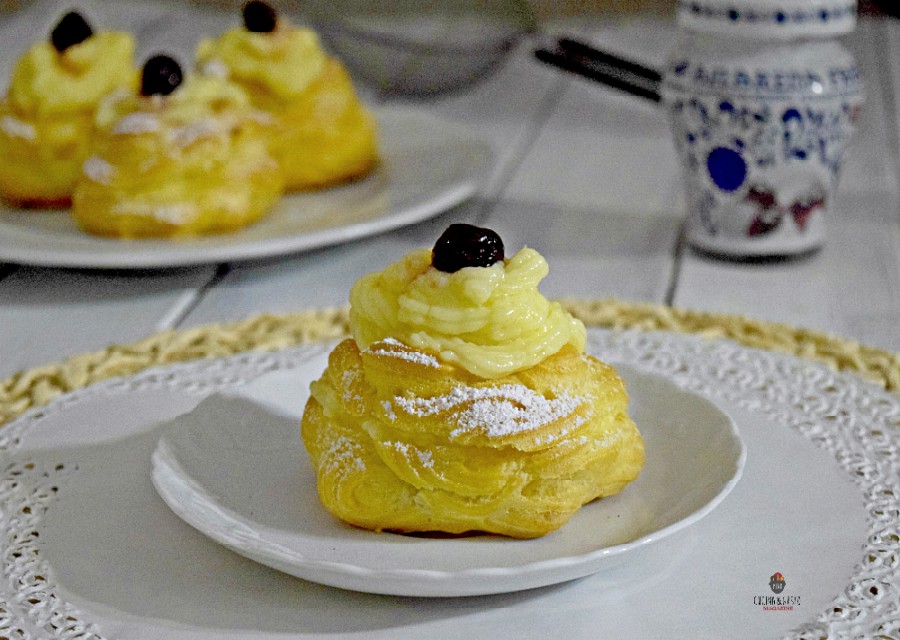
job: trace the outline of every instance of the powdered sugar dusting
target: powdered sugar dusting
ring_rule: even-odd
[[[551,433],[543,437],[539,436],[535,437],[535,444],[539,445],[543,444],[548,445],[555,442],[567,434],[565,433],[561,433],[555,434]],[[573,420],[571,425],[567,432],[576,429],[586,422],[587,418],[583,416],[578,416]],[[581,440],[586,440],[583,436]]]
[[[352,392],[352,388],[361,376],[359,370],[349,369],[342,373],[342,387],[344,388],[344,392],[342,396],[343,400],[347,403],[360,400],[360,396]]]
[[[424,468],[433,468],[434,464],[432,453],[431,451],[425,451],[419,450],[417,453],[419,459]]]
[[[361,448],[359,444],[344,436],[339,436],[332,444],[325,454],[323,460],[326,472],[332,473],[341,469],[356,469],[360,471],[364,471],[366,467],[364,462],[359,455]]]
[[[221,129],[212,119],[206,119],[175,129],[173,133],[174,143],[178,148],[186,148],[202,138],[211,137],[220,133]]]
[[[202,64],[200,71],[204,74],[207,75],[215,76],[220,78],[227,79],[229,75],[229,68],[221,59],[211,59]]]
[[[416,350],[392,350],[384,348],[385,345],[390,346],[405,346],[394,338],[387,338],[371,345],[368,350],[372,354],[376,355],[393,357],[435,368],[440,368],[441,364],[439,360],[431,354]]]
[[[106,185],[111,184],[115,169],[110,163],[95,155],[87,159],[83,165],[83,172],[86,177],[95,182]]]
[[[156,132],[160,130],[162,126],[160,121],[155,115],[147,113],[138,112],[127,115],[117,122],[112,131],[115,134],[136,135]]]
[[[121,215],[133,215],[153,218],[162,222],[173,224],[182,224],[187,222],[194,218],[196,214],[194,205],[187,203],[175,204],[163,206],[157,206],[147,203],[121,203],[113,207],[112,212]]]
[[[392,447],[404,455],[408,454],[409,446],[405,443],[399,441],[395,442],[389,442],[385,444]]]
[[[451,438],[473,432],[480,432],[489,437],[501,437],[536,430],[553,422],[571,415],[586,399],[562,391],[553,398],[547,398],[522,385],[507,384],[496,387],[477,387],[457,386],[447,395],[427,398],[396,396],[391,403],[411,415],[425,417],[445,413],[455,414],[458,427],[450,432]],[[580,417],[575,426],[584,422]]]
[[[433,469],[434,465],[433,454],[431,451],[423,450],[416,447],[412,447],[408,444],[400,441],[384,442],[385,445],[393,448],[400,453],[407,459],[411,459],[411,449],[415,454],[420,463],[424,468]]]
[[[21,138],[29,140],[35,140],[37,136],[36,128],[31,124],[15,118],[6,114],[0,121],[0,127],[8,136]]]
[[[385,416],[392,422],[396,422],[397,418],[396,414],[393,409],[393,406],[390,400],[386,400],[382,402],[382,406],[385,412]]]

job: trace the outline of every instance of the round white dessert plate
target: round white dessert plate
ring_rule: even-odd
[[[381,162],[374,172],[362,180],[316,192],[285,195],[266,218],[256,224],[230,234],[175,240],[122,240],[97,237],[79,231],[67,210],[21,210],[0,204],[0,261],[43,266],[128,269],[170,267],[265,258],[320,248],[362,238],[428,219],[461,203],[473,196],[490,169],[493,153],[491,146],[466,128],[410,109],[393,108],[376,110],[379,122]]]
[[[632,401],[630,411],[646,442],[647,460],[640,477],[619,494],[585,505],[562,529],[538,539],[524,541],[491,535],[452,537],[403,535],[362,530],[342,523],[324,510],[317,496],[315,475],[300,441],[298,419],[287,419],[250,398],[217,394],[171,422],[154,453],[152,479],[161,497],[178,516],[217,542],[253,560],[306,580],[363,592],[410,596],[466,596],[511,592],[563,582],[598,572],[642,546],[655,542],[700,520],[725,498],[739,479],[746,455],[733,421],[710,401],[678,388],[663,378],[621,366]],[[317,377],[327,364],[324,355],[307,362],[302,369],[312,378]],[[261,385],[276,388],[279,374],[271,374]],[[295,389],[288,397],[305,404],[305,394]]]

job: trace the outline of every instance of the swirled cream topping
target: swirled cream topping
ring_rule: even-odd
[[[12,74],[8,95],[9,101],[17,112],[44,116],[92,110],[103,97],[119,89],[130,89],[136,86],[138,75],[133,63],[135,44],[132,35],[122,32],[99,32],[59,53],[49,41],[38,42],[31,46],[17,62]]]
[[[538,284],[550,270],[543,257],[534,249],[524,248],[510,258],[487,267],[466,267],[452,273],[441,271],[431,265],[431,250],[417,250],[381,271],[364,276],[351,288],[350,330],[360,349],[391,337],[412,347],[437,354],[442,360],[455,364],[480,377],[497,378],[535,365],[569,343],[583,351],[586,339],[585,326],[556,303],[550,302],[538,290]]]
[[[251,32],[241,28],[235,28],[225,31],[216,39],[205,38],[199,42],[196,55],[199,66],[208,72],[225,71],[231,79],[243,85],[254,87],[283,98],[291,98],[303,92],[324,70],[327,58],[314,31],[293,26],[286,19],[281,18],[275,31],[264,33]]]

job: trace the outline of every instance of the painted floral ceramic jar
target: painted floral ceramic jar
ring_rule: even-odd
[[[684,29],[664,75],[663,96],[670,115],[675,143],[683,168],[688,205],[687,240],[696,249],[706,253],[738,259],[796,256],[814,251],[824,243],[826,215],[838,181],[844,148],[851,136],[862,101],[862,81],[853,55],[832,38],[811,38],[808,22],[815,19],[826,36],[853,26],[856,12],[815,13],[811,7],[830,5],[835,2],[794,2],[808,6],[807,14],[793,13],[783,6],[785,20],[770,1],[766,13],[759,13],[761,2],[725,3],[714,0],[687,0],[680,5],[682,25],[706,30]],[[696,7],[719,8],[716,13],[694,12]]]

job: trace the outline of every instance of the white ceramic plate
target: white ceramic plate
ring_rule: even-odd
[[[640,546],[659,540],[701,519],[733,489],[744,465],[744,449],[732,420],[707,399],[679,389],[661,377],[621,367],[632,399],[631,412],[646,441],[647,459],[642,475],[619,495],[587,504],[560,530],[537,540],[523,541],[488,535],[457,538],[418,537],[365,531],[341,523],[326,512],[317,499],[314,473],[299,438],[299,420],[284,418],[250,397],[211,396],[194,410],[172,421],[153,455],[152,479],[161,497],[177,515],[214,540],[258,562],[311,581],[358,591],[396,595],[461,596],[511,592],[558,583],[598,572]],[[324,355],[303,366],[311,377],[317,376],[325,366]],[[278,387],[277,373],[254,388]],[[284,396],[305,404],[305,395],[295,389]]]
[[[473,196],[489,169],[493,156],[491,147],[465,128],[412,110],[394,108],[377,111],[380,125],[382,162],[373,174],[361,181],[315,193],[287,195],[263,221],[235,233],[187,240],[142,240],[126,241],[94,237],[79,231],[66,210],[26,211],[0,206],[0,261],[34,265],[91,268],[145,268],[178,266],[269,257],[329,246],[390,230],[435,216]]]

